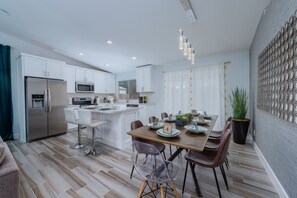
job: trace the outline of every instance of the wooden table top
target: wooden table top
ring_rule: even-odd
[[[162,137],[157,134],[155,129],[152,129],[147,126],[144,126],[129,132],[127,134],[132,136],[152,141],[158,142],[175,146],[191,150],[200,152],[203,151],[204,147],[211,132],[214,126],[218,116],[212,116],[211,118],[211,122],[208,124],[202,126],[208,129],[206,133],[195,134],[188,131],[183,127],[181,127],[177,126],[176,128],[182,132],[179,136],[175,137],[168,138]]]

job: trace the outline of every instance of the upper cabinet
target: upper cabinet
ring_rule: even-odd
[[[136,68],[136,91],[139,92],[151,92],[155,91],[153,89],[152,70],[152,66],[150,64],[149,66],[145,66],[139,67]]]
[[[64,80],[67,81],[67,93],[75,93],[75,73],[76,75],[75,67],[69,66],[70,65],[65,65],[64,70]]]
[[[105,84],[106,82],[105,90],[106,88],[105,93],[113,93],[114,95],[115,91],[115,76],[114,74],[106,73],[105,74]]]
[[[115,92],[115,76],[112,74],[104,72],[102,72],[98,71],[94,73],[95,92],[95,93],[99,93],[114,94]]]
[[[87,69],[83,68],[78,68],[77,66],[75,73],[75,78],[77,82],[92,82],[93,84],[94,80],[94,70]]]
[[[26,76],[37,77],[48,78],[59,79],[63,79],[64,67],[65,63],[63,62],[53,60],[35,56],[28,55],[26,54],[22,54],[24,71],[24,75]]]

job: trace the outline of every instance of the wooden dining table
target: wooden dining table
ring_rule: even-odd
[[[133,136],[131,137],[135,137],[143,139],[161,143],[170,145],[175,146],[178,148],[167,160],[169,161],[173,161],[184,149],[189,150],[200,152],[202,152],[210,134],[213,129],[214,126],[218,117],[217,115],[212,115],[214,116],[210,116],[210,122],[202,126],[208,129],[207,130],[207,131],[203,133],[198,133],[198,134],[190,132],[182,126],[176,126],[176,130],[177,129],[181,132],[179,136],[175,137],[164,137],[160,136],[156,133],[157,129],[152,129],[148,126],[144,126],[128,132],[127,134]],[[203,197],[195,174],[193,168],[192,170],[192,174],[196,189],[196,191],[199,197]]]

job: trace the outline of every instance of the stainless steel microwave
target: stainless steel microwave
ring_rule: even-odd
[[[76,82],[76,86],[75,86],[77,94],[78,93],[94,93],[94,83],[77,82]]]

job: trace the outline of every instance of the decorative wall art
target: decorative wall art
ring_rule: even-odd
[[[291,123],[297,124],[297,10],[285,24],[278,33],[259,55],[258,60],[258,84],[257,107],[262,110],[263,110]]]

